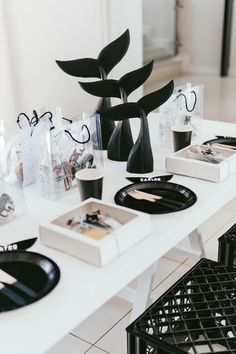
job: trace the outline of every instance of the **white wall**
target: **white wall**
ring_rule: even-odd
[[[150,26],[152,30],[154,37],[166,37],[171,40],[175,40],[175,15],[174,10],[175,4],[175,0],[143,0],[143,20],[145,26]]]
[[[8,46],[8,39],[5,24],[3,13],[2,3],[0,1],[0,119],[4,119],[4,120],[9,118],[15,114],[15,94],[13,90],[13,86],[11,70],[10,71],[11,65],[11,59],[9,55]]]
[[[142,0],[105,0],[107,5],[108,13],[108,42],[117,37],[122,33],[129,27],[130,33],[130,45],[128,50],[125,56],[120,63],[117,64],[112,73],[112,78],[119,78],[128,72],[137,69],[143,65],[143,53],[142,30]],[[138,88],[135,92],[131,94],[129,100],[135,101],[141,97],[143,92],[142,88]]]
[[[78,84],[76,78],[68,76],[57,67],[55,59],[65,60],[87,56],[96,57],[100,49],[104,44],[102,28],[101,1],[96,1],[68,0],[20,0],[2,0],[11,60],[11,66],[16,94],[16,111],[31,111],[35,107],[61,105],[66,115],[75,115],[94,103],[94,98],[84,93]]]
[[[156,60],[168,57],[174,56],[176,51],[176,0],[143,0],[143,29],[144,57],[144,61],[147,62],[152,59]]]
[[[92,111],[96,105],[97,99],[84,92],[77,83],[78,79],[67,75],[56,66],[55,59],[64,60],[86,57],[96,57],[100,51],[106,44],[120,35],[128,26],[131,31],[131,45],[124,62],[115,69],[113,76],[119,76],[142,65],[141,8],[141,0],[121,0],[117,5],[115,0],[7,0],[0,0],[2,7],[1,14],[5,19],[4,52],[4,59],[0,55],[0,67],[4,67],[6,73],[3,77],[8,93],[8,99],[5,108],[5,116],[14,119],[20,111],[30,112],[35,108],[43,106],[50,108],[57,105],[62,107],[65,116],[74,116],[83,111]],[[10,88],[13,81],[14,93]],[[9,60],[10,74],[7,70]]]
[[[220,71],[222,34],[224,9],[224,0],[179,0],[182,7],[178,9],[178,36],[182,45],[179,49],[180,53],[189,55],[189,62],[185,69],[187,71],[195,73],[210,74],[214,74],[219,75]]]

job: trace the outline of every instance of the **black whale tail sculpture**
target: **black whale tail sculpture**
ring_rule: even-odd
[[[109,79],[101,81],[89,82],[79,82],[80,86],[87,92],[90,94],[101,97],[106,97],[110,94],[110,97],[116,97],[122,99],[124,103],[127,103],[128,97],[131,93],[145,82],[150,75],[152,71],[153,67],[153,60],[151,62],[140,68],[130,72],[121,77],[119,80],[114,80]],[[113,132],[108,143],[107,150],[107,154],[109,159],[117,161],[127,161],[130,152],[133,146],[133,140],[129,120],[128,119],[119,122]],[[104,110],[102,108],[101,112]]]
[[[118,62],[123,58],[127,51],[130,43],[130,36],[128,28],[122,35],[115,40],[110,43],[102,49],[97,58],[84,58],[72,60],[64,61],[55,60],[57,64],[66,74],[77,77],[86,77],[84,78],[93,77],[98,78],[102,80],[106,80],[109,73]],[[102,140],[103,148],[106,149],[111,135],[115,127],[114,121],[105,120],[103,121],[101,117],[101,122]],[[96,112],[99,113],[110,108],[111,106],[110,93],[99,102]]]
[[[173,80],[166,85],[160,89],[143,97],[137,102],[124,103],[113,107],[104,112],[101,113],[103,119],[109,119],[115,121],[122,121],[131,118],[139,117],[141,122],[140,125],[140,131],[137,139],[129,154],[127,164],[127,171],[131,173],[148,173],[153,171],[153,157],[150,139],[147,117],[149,113],[160,106],[168,100],[172,93],[174,88],[174,84]]]

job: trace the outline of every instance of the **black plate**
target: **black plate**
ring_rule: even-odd
[[[32,303],[47,295],[57,284],[60,278],[60,270],[56,263],[49,258],[37,253],[22,251],[10,251],[0,253],[0,268],[11,275],[18,280],[20,287],[25,286],[36,294],[32,297],[14,285],[15,284],[6,287],[14,296],[14,293],[22,299],[24,300],[24,304],[19,304],[19,301],[14,301],[4,294],[4,290],[0,290],[0,312],[12,310]],[[2,281],[1,276],[0,281]]]
[[[217,143],[218,144],[222,144],[235,146],[236,148],[236,138],[217,138],[215,139],[209,140],[203,143],[205,145],[212,145]]]
[[[161,214],[179,211],[190,207],[197,201],[197,197],[195,193],[191,190],[186,187],[181,185],[168,182],[141,182],[143,183],[132,184],[127,186],[123,188],[117,192],[114,198],[116,204],[151,214]],[[165,198],[171,199],[180,202],[180,206],[171,207],[171,208],[161,204],[161,202],[155,202],[155,203],[143,200],[137,200],[128,195],[129,192],[134,189],[143,191],[149,193],[159,195]]]

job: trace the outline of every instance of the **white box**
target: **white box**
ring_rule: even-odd
[[[40,239],[46,245],[55,248],[97,266],[103,266],[120,255],[133,245],[145,238],[151,231],[151,222],[150,215],[126,208],[101,201],[93,198],[89,198],[68,212],[46,224],[39,225]],[[104,221],[99,221],[105,225],[105,229],[96,226],[99,224],[88,224],[83,221],[95,218],[95,223],[97,223],[97,218],[103,217],[100,215],[105,215]],[[108,227],[109,222],[112,228]]]
[[[217,148],[213,148],[219,152],[223,152],[228,156],[225,160],[217,164],[196,160],[191,159],[180,156],[190,148],[189,146],[172,154],[166,157],[166,168],[168,172],[207,180],[215,182],[219,182],[222,181],[231,175],[236,171],[236,151],[227,149]],[[204,150],[210,147],[205,145],[198,145]]]

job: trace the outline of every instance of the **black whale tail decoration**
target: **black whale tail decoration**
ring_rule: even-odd
[[[96,59],[92,58],[84,58],[72,60],[64,61],[55,60],[57,64],[66,74],[77,77],[94,77],[102,79],[105,79],[109,73],[118,62],[123,58],[127,51],[130,43],[130,36],[128,28],[120,37],[113,41],[103,48]]]
[[[167,101],[173,92],[174,86],[173,80],[166,85],[160,89],[143,97],[136,103],[133,102],[129,103],[124,103],[120,105],[113,107],[106,111],[101,113],[103,119],[109,119],[115,121],[122,121],[131,118],[139,117],[141,121],[139,134],[137,140],[131,150],[128,157],[127,166],[127,171],[133,173],[148,173],[153,171],[153,157],[150,140],[149,129],[147,119],[148,114],[152,111],[160,106]]]
[[[100,80],[93,82],[79,82],[80,86],[87,92],[93,95],[101,98],[96,111],[100,116],[103,149],[108,148],[108,157],[113,160],[122,161],[128,160],[127,168],[129,172],[137,172],[141,173],[150,172],[153,168],[153,161],[147,119],[147,115],[166,101],[173,91],[173,80],[163,88],[143,97],[136,103],[128,103],[128,95],[145,82],[151,73],[153,66],[153,61],[136,70],[127,73],[118,80],[110,80],[106,77],[118,62],[123,58],[127,51],[130,43],[130,36],[128,28],[122,35],[110,43],[102,49],[97,58],[86,58],[64,61],[55,60],[57,64],[66,74],[77,77],[86,78],[92,77]],[[129,121],[128,118],[139,117],[141,120],[140,132],[137,140],[134,145]],[[122,99],[123,104],[111,108],[111,101],[110,97],[116,97]],[[115,127],[115,121],[120,121]]]
[[[130,43],[130,36],[128,28],[122,35],[110,43],[102,49],[97,58],[85,58],[66,61],[62,61],[56,60],[57,65],[66,73],[69,75],[77,77],[86,77],[84,78],[93,77],[98,78],[102,80],[106,80],[109,73],[118,62],[123,58],[127,51]],[[104,149],[106,149],[110,138],[115,126],[114,122],[105,120],[104,122],[101,118],[102,145]],[[101,111],[111,108],[110,93],[102,99],[99,103],[96,112],[100,114]]]
[[[105,98],[108,96],[113,97],[121,98],[123,102],[127,102],[127,98],[133,91],[144,83],[150,75],[152,71],[153,67],[153,61],[144,66],[136,70],[130,72],[121,77],[119,80],[101,80],[93,82],[79,82],[80,86],[87,92],[93,95]],[[117,161],[127,161],[130,152],[133,146],[133,140],[129,120],[127,120],[118,123],[111,136],[107,146],[107,154],[109,159]],[[100,112],[104,111],[102,109]]]
[[[153,67],[153,60],[151,62],[140,68],[136,70],[130,72],[121,77],[119,80],[111,79],[102,80],[91,82],[79,82],[80,86],[88,93],[100,97],[113,97],[122,98],[122,93],[121,91],[122,89],[127,97],[136,89],[144,83],[150,75],[152,71]]]

